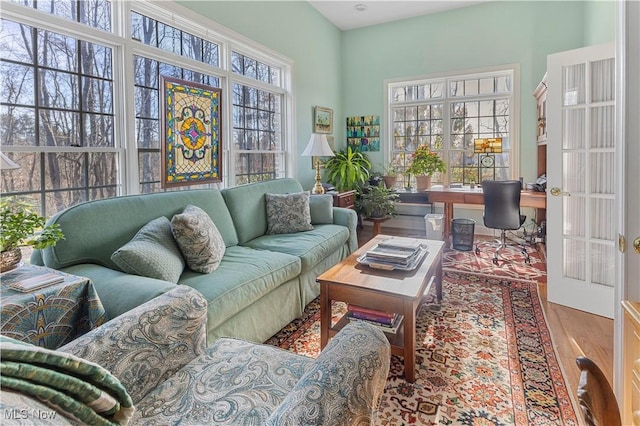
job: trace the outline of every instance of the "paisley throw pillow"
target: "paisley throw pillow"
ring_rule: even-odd
[[[309,192],[298,192],[300,193],[278,194],[274,194],[266,193],[265,195],[268,230],[267,228],[267,234],[276,234],[291,233],[312,230],[310,213],[309,196]]]
[[[184,257],[189,268],[196,272],[207,273],[212,272],[218,268],[223,257],[226,249],[224,241],[220,233],[214,223],[206,212],[197,206],[192,205],[188,205],[181,214],[175,215],[171,221],[171,229],[174,237]]]

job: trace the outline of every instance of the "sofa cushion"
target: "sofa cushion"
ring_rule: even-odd
[[[266,207],[264,194],[269,193],[277,193],[282,194],[296,192],[301,192],[303,189],[301,185],[297,180],[289,178],[260,182],[228,188],[221,190],[223,196],[234,223],[238,238],[239,244],[243,244],[248,241],[265,234],[267,230]]]
[[[312,194],[309,200],[311,223],[312,225],[319,224],[333,224],[333,196],[329,194]]]
[[[205,354],[198,357],[136,404],[137,410],[132,420],[132,424],[196,424],[237,425],[264,424],[269,416],[287,396],[296,383],[313,366],[313,359],[302,356],[267,345],[258,345],[237,339],[221,338],[205,350]]]
[[[290,254],[299,257],[301,261],[302,273],[309,271],[320,261],[341,248],[349,240],[349,231],[346,227],[337,225],[316,225],[313,230],[301,233],[291,234],[266,235],[257,238],[246,243],[245,245],[256,249],[273,251]]]
[[[267,221],[268,226],[267,230],[267,234],[275,234],[294,233],[313,229],[311,222],[308,192],[296,192],[298,193],[280,194],[265,194]]]
[[[209,275],[197,274],[186,268],[178,284],[186,285],[199,291],[207,300],[209,309],[208,328],[211,330],[258,300],[265,295],[289,280],[295,279],[300,273],[301,267],[299,258],[288,254],[253,249],[248,247],[234,246],[227,249],[218,269]]]
[[[82,264],[60,269],[64,272],[90,278],[105,310],[108,321],[135,308],[140,305],[175,288],[176,284],[167,281],[135,275],[93,264]]]
[[[195,205],[203,209],[212,219],[223,236],[226,246],[239,244],[233,221],[220,192],[216,190],[203,190],[199,189],[117,197],[86,202],[69,208],[53,216],[48,223],[58,223],[65,235],[65,240],[58,242],[55,246],[42,250],[42,261],[46,266],[58,269],[80,263],[92,263],[117,269],[116,265],[111,259],[111,254],[130,240],[148,222],[160,216],[171,218],[189,204]]]
[[[181,252],[174,239],[169,220],[163,216],[148,223],[126,244],[112,254],[111,258],[122,271],[137,275],[165,280],[176,284],[182,272],[185,264]]]
[[[197,206],[188,205],[181,214],[175,215],[171,221],[171,230],[176,241],[185,258],[189,268],[197,272],[206,273],[213,272],[219,265],[225,251],[225,243],[220,233],[214,223],[206,212]]]

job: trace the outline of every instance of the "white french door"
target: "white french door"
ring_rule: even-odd
[[[548,297],[549,301],[610,318],[614,316],[616,218],[615,179],[615,47],[612,43],[583,48],[549,55],[547,63],[548,80],[547,153],[547,213]]]

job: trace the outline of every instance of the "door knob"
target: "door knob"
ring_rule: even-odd
[[[634,240],[633,244],[635,251],[640,254],[640,237],[638,237]]]
[[[571,194],[567,192],[563,191],[559,188],[558,187],[554,187],[550,189],[550,191],[551,195],[556,196],[563,195],[570,196]]]

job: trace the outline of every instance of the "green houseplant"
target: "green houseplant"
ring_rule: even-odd
[[[356,201],[356,208],[363,218],[380,218],[390,216],[394,216],[396,213],[396,207],[395,203],[399,196],[391,190],[381,185],[376,186],[370,186],[363,188]]]
[[[354,150],[348,146],[347,149],[336,152],[334,157],[330,158],[324,162],[326,172],[325,177],[327,182],[335,186],[338,191],[344,191],[356,189],[361,185],[366,183],[369,177],[369,172],[371,164],[366,155],[359,151]]]
[[[386,187],[390,189],[394,188],[397,182],[397,171],[393,162],[389,162],[389,163],[384,169],[382,177],[385,183]]]
[[[59,240],[63,239],[64,235],[57,224],[45,226],[46,219],[34,211],[32,205],[27,202],[14,197],[8,197],[0,200],[1,235],[0,240],[0,272],[15,268],[22,258],[20,247],[29,246],[40,249],[55,245]]]
[[[443,160],[438,155],[438,154],[430,150],[428,146],[424,145],[420,145],[411,155],[411,164],[407,167],[406,172],[416,177],[416,185],[418,190],[428,189],[431,184],[430,179],[433,174],[437,172],[444,173],[446,170],[446,166]]]

